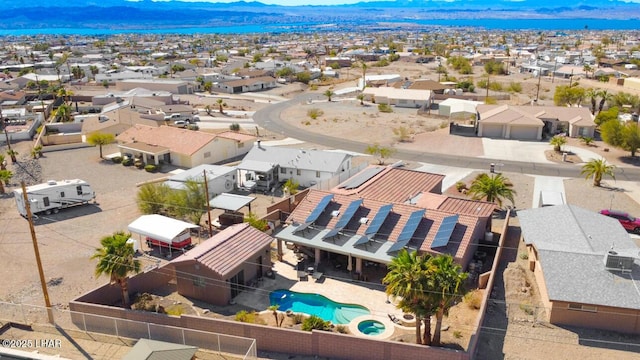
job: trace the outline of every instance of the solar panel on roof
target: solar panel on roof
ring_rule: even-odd
[[[354,246],[365,244],[369,242],[370,240],[371,239],[367,236],[361,236],[354,244]]]
[[[406,239],[410,240],[420,223],[426,211],[425,209],[421,209],[413,212],[410,214],[409,218],[405,224],[403,229],[398,237],[397,241],[403,241]]]
[[[388,215],[392,210],[393,204],[388,204],[381,207],[376,214],[365,231],[365,235],[370,236],[374,236],[379,230],[386,219]]]
[[[457,213],[456,215],[452,215],[445,218],[443,220],[439,227],[431,246],[433,248],[447,246],[451,236],[454,230],[458,220],[459,216]]]
[[[399,250],[406,246],[410,241],[412,237],[420,223],[426,211],[425,209],[421,209],[411,213],[403,229],[397,239],[395,243],[391,246],[387,252],[394,252]]]
[[[326,234],[322,237],[323,240],[337,235],[340,229],[335,228],[333,229],[332,229]]]
[[[408,244],[408,243],[410,240],[410,238],[405,240],[395,242],[389,249],[387,252],[389,253],[392,252],[398,251]]]
[[[310,224],[314,222],[315,222],[325,209],[333,197],[333,194],[328,194],[322,198],[316,206],[315,208],[310,214],[305,221],[305,223],[309,223]]]
[[[364,170],[360,173],[355,175],[340,186],[340,188],[349,189],[353,189],[358,187],[382,171],[385,168],[379,167],[374,167],[372,168],[368,168]]]
[[[363,202],[362,198],[357,200],[353,201],[349,204],[347,208],[336,224],[335,227],[337,229],[342,229],[347,226],[347,225],[351,219],[362,203]]]

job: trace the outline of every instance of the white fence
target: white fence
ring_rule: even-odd
[[[122,338],[127,338],[134,341],[143,338],[192,346],[211,351],[218,354],[222,358],[245,359],[257,359],[257,349],[255,339],[241,337],[164,325],[82,313],[77,313],[67,310],[53,308],[55,325],[66,330],[97,334],[106,334]],[[47,308],[40,306],[0,302],[0,322],[13,322],[28,325],[40,324],[44,325],[48,324]],[[72,316],[76,319],[76,323],[81,324],[77,326],[72,322]]]

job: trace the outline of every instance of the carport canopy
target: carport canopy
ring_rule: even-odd
[[[243,160],[237,167],[238,169],[243,170],[258,172],[265,173],[270,171],[278,165],[275,164],[261,161],[251,160]]]
[[[128,230],[131,232],[150,237],[163,242],[170,243],[175,238],[187,229],[196,228],[200,226],[175,219],[156,214],[151,215],[143,215],[128,225]]]
[[[232,211],[237,211],[245,206],[249,206],[249,211],[251,211],[250,203],[256,199],[253,197],[234,194],[226,193],[222,193],[209,201],[209,206],[212,208],[222,209]]]

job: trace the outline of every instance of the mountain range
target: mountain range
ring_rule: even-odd
[[[3,9],[0,29],[81,28],[135,29],[156,28],[197,27],[306,23],[369,24],[378,22],[441,19],[504,19],[508,21],[516,19],[566,19],[570,18],[625,19],[640,17],[640,4],[632,1],[598,1],[578,0],[574,1],[540,0],[496,0],[448,1],[407,0],[364,2],[347,5],[313,6],[304,5],[296,6],[267,5],[259,2],[214,3],[203,1],[100,0],[67,0],[63,2],[36,0],[22,2],[2,0],[0,4]]]

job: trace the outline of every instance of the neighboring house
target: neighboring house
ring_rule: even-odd
[[[485,237],[495,205],[491,203],[451,198],[440,194],[443,175],[433,174],[391,167],[372,166],[365,169],[330,191],[310,190],[298,204],[286,221],[288,225],[274,235],[278,240],[278,250],[280,254],[283,240],[309,249],[305,252],[314,254],[316,265],[326,258],[342,258],[348,269],[363,274],[363,261],[386,265],[395,257],[398,251],[404,248],[435,254],[449,254],[464,267],[470,263],[480,240]]]
[[[582,107],[532,106],[487,105],[477,105],[476,127],[478,136],[522,140],[541,140],[543,135],[553,136],[559,133],[564,133],[571,137],[593,137],[596,125],[593,120],[593,116],[587,107]]]
[[[445,89],[449,88],[448,87],[436,81],[430,80],[416,80],[409,85],[407,89],[418,90],[428,90],[432,91],[437,94],[443,94]]]
[[[447,116],[451,117],[458,116],[463,116],[467,118],[472,115],[475,115],[477,112],[477,106],[483,104],[483,102],[451,98],[448,98],[438,104],[438,115],[443,116]]]
[[[208,133],[167,126],[154,127],[143,125],[134,125],[116,137],[120,152],[142,157],[144,162],[158,165],[161,161],[172,164],[175,166],[191,168],[202,164],[213,164],[230,160],[246,153],[255,140],[254,136],[229,131],[217,134]]]
[[[276,79],[270,76],[263,76],[265,77],[251,78],[247,78],[239,80],[235,80],[219,83],[214,84],[215,88],[223,92],[233,94],[264,90],[274,88],[276,87]]]
[[[154,76],[143,72],[139,72],[126,70],[121,72],[113,72],[99,73],[95,75],[95,79],[98,84],[105,82],[112,83],[112,84],[116,82],[131,79],[150,79]]]
[[[270,252],[272,237],[252,227],[247,222],[231,226],[213,236],[169,263],[177,274],[177,292],[183,296],[221,306],[226,305],[248,286],[272,272]]]
[[[216,165],[209,165],[203,164],[171,176],[163,183],[172,189],[177,190],[181,190],[185,189],[185,184],[188,180],[192,180],[202,184],[206,173],[207,185],[209,195],[208,200],[222,193],[232,191],[235,187],[237,182],[236,180],[237,168],[228,166]]]
[[[194,91],[193,84],[179,79],[124,79],[116,82],[116,89],[120,91],[126,91],[141,87],[153,91],[164,91],[176,94],[192,94]]]
[[[324,180],[330,179],[339,174],[350,169],[352,156],[346,153],[317,150],[306,150],[280,147],[264,146],[259,142],[248,152],[241,163],[237,166],[240,171],[240,185],[247,187],[247,182],[252,182],[258,190],[269,190],[280,183],[292,179],[305,188]]]
[[[415,108],[428,107],[431,105],[431,91],[427,90],[406,89],[382,86],[377,88],[368,87],[363,90],[364,100],[374,102],[377,104],[386,104],[401,107]]]
[[[528,249],[529,269],[534,272],[543,304],[543,313],[547,321],[553,324],[591,328],[629,333],[640,334],[640,273],[639,248],[617,220],[573,205],[562,205],[518,211],[523,239]]]
[[[113,102],[116,98],[125,99],[131,99],[136,98],[138,102],[142,99],[146,99],[148,101],[152,101],[161,105],[168,105],[173,103],[173,93],[166,91],[156,91],[143,88],[135,88],[125,91],[116,91],[116,92],[105,90],[105,94],[92,96],[92,105],[105,105]]]

